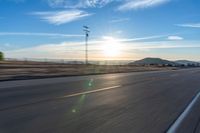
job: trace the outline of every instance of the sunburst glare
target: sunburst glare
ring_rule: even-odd
[[[120,44],[118,40],[112,37],[103,37],[104,41],[103,43],[105,44],[102,45],[102,49],[104,56],[109,57],[115,57],[120,55],[122,49],[121,48]]]

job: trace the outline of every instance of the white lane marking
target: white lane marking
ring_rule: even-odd
[[[181,124],[189,113],[190,113],[193,107],[198,100],[199,100],[200,96],[200,92],[199,92],[192,101],[187,107],[184,111],[178,118],[175,122],[169,129],[166,133],[176,133],[177,129],[181,126]]]
[[[82,92],[68,95],[60,97],[58,98],[66,98],[73,97],[86,94],[94,93],[108,90],[118,88],[122,86],[120,85],[116,86],[115,86],[103,88],[89,91]]]

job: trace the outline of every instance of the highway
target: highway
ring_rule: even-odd
[[[200,69],[196,68],[197,69],[186,69],[170,71],[145,72],[112,74],[85,76],[42,79],[0,82],[0,133],[161,133],[166,132],[173,123],[179,116],[200,90]]]

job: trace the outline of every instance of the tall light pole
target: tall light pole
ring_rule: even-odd
[[[87,26],[83,26],[83,30],[85,33],[85,64],[88,64],[88,42],[89,34],[90,30],[89,32],[89,27]]]

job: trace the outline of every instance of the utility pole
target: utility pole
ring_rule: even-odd
[[[89,32],[89,27],[87,26],[83,26],[83,30],[85,33],[85,63],[87,66],[88,62],[88,42],[89,34],[90,30]]]

